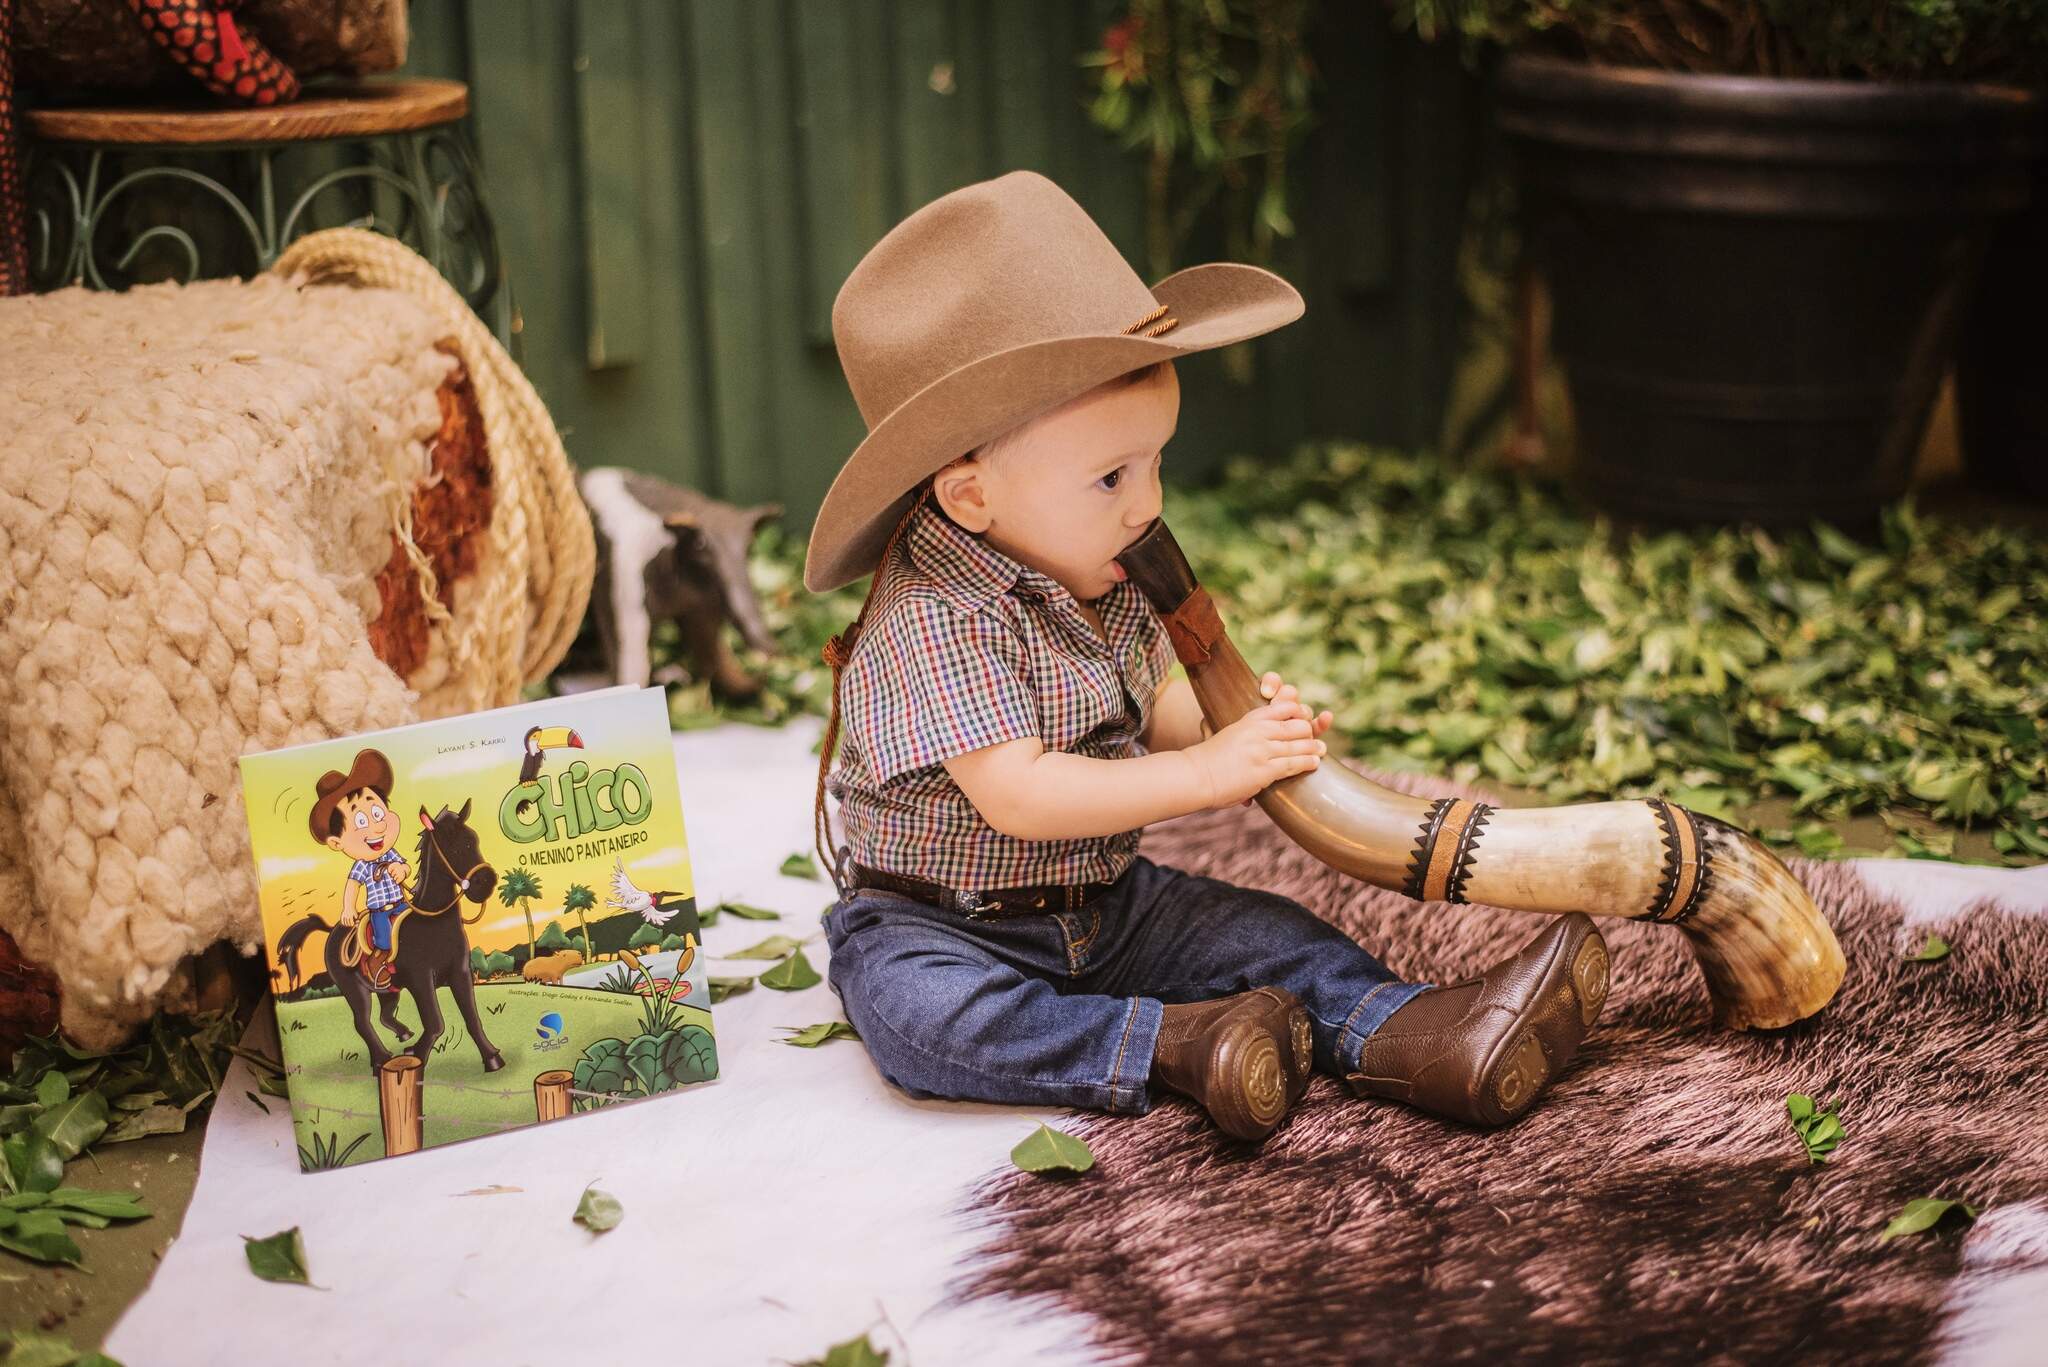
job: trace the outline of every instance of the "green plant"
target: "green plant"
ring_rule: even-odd
[[[641,1033],[630,1041],[613,1038],[599,1039],[587,1048],[574,1069],[574,1089],[617,1097],[651,1095],[716,1074],[715,1044],[709,1031],[694,1023],[684,1024],[674,996],[687,980],[679,976],[663,990],[629,949],[620,954],[626,966],[640,975],[645,992]]]
[[[1801,0],[1448,0],[1390,0],[1396,26],[1415,29],[1425,40],[1455,33],[1469,53],[1486,44],[1532,45],[1601,63],[1720,74],[1920,80],[1994,79],[2036,84],[2048,77],[2048,3],[2043,0],[1884,0],[1864,5],[1827,5]]]
[[[1309,125],[1313,69],[1302,43],[1313,0],[1131,0],[1126,14],[1103,33],[1101,49],[1082,55],[1081,64],[1098,72],[1090,118],[1146,158],[1147,262],[1154,277],[1170,272],[1186,239],[1203,212],[1220,199],[1225,252],[1230,259],[1270,263],[1274,239],[1294,234],[1288,190],[1288,158]]]
[[[597,987],[602,990],[620,993],[633,993],[639,990],[631,972],[625,965],[621,964],[597,983]]]
[[[337,1131],[324,1135],[314,1133],[311,1137],[311,1148],[300,1144],[297,1149],[303,1171],[323,1171],[345,1166],[357,1148],[368,1140],[368,1131],[358,1135],[343,1148]]]

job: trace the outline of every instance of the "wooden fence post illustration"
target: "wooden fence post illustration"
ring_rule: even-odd
[[[574,1074],[567,1070],[551,1070],[537,1076],[534,1083],[537,1121],[543,1122],[567,1117],[572,1111],[571,1087]]]
[[[392,1156],[418,1151],[422,1143],[421,1078],[422,1061],[409,1054],[402,1054],[385,1062],[378,1071],[379,1106],[383,1124],[385,1155]]]

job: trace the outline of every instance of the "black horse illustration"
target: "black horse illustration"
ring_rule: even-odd
[[[487,1039],[475,1002],[468,943],[459,906],[464,899],[481,906],[496,888],[497,872],[480,858],[478,835],[467,825],[471,804],[466,801],[458,813],[445,808],[432,817],[420,809],[421,831],[413,867],[419,874],[409,896],[413,910],[404,916],[397,937],[392,990],[382,994],[378,1018],[402,1043],[412,1034],[395,1015],[398,990],[410,992],[419,1014],[422,1034],[405,1050],[426,1065],[444,1026],[437,991],[447,986],[481,1054],[484,1071],[493,1072],[506,1066],[500,1053]],[[292,923],[278,939],[278,958],[292,980],[298,978],[298,956],[307,937],[315,931],[329,931],[324,948],[325,970],[349,1003],[357,1031],[366,1044],[373,1073],[394,1056],[370,1020],[370,999],[375,993],[361,971],[340,961],[346,935],[336,933],[319,914],[310,914]]]

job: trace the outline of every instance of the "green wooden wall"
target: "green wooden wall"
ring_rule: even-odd
[[[580,463],[643,467],[735,500],[782,500],[792,529],[804,530],[838,467],[865,431],[832,352],[829,313],[838,285],[868,247],[907,212],[954,187],[1019,167],[1039,170],[1068,188],[1137,264],[1143,239],[1139,163],[1085,119],[1086,73],[1075,64],[1119,10],[1113,0],[418,0],[410,71],[470,81],[473,125],[516,305],[517,350]],[[1330,0],[1313,48],[1326,83],[1322,122],[1304,152],[1300,237],[1275,264],[1309,299],[1306,319],[1256,345],[1256,382],[1231,384],[1214,354],[1182,362],[1183,418],[1169,460],[1181,478],[1197,478],[1233,452],[1281,453],[1306,435],[1351,435],[1412,445],[1433,440],[1453,347],[1452,274],[1463,194],[1481,115],[1476,87],[1451,56],[1390,33],[1377,5]]]

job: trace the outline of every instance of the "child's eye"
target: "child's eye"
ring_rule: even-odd
[[[1123,471],[1120,467],[1107,473],[1096,481],[1097,486],[1107,491],[1114,491],[1120,483]]]
[[[361,829],[366,827],[368,823],[368,818],[366,813],[359,811],[354,815],[354,822],[357,828]]]
[[[386,816],[386,812],[379,806],[373,805],[371,809],[371,819],[378,822],[382,822]]]

